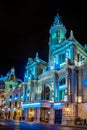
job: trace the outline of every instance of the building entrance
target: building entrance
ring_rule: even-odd
[[[33,108],[29,108],[31,109],[28,109],[28,120],[29,122],[33,122],[34,120],[35,112]]]
[[[55,124],[61,124],[62,122],[62,109],[58,109],[60,110],[55,110]]]
[[[41,108],[40,113],[40,121],[43,122],[48,123],[49,121],[49,119],[50,109],[46,108]]]

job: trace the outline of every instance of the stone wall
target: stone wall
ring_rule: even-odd
[[[77,115],[77,107],[75,103],[71,103],[73,104],[69,104],[68,107],[66,103],[63,108],[63,112],[62,115],[63,113],[62,118],[62,125],[74,125],[75,124],[75,120]]]
[[[87,120],[87,103],[79,103],[78,106],[78,117],[82,118],[82,119],[86,118]]]

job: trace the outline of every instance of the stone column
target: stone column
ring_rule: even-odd
[[[52,81],[51,86],[52,86],[51,91],[52,95],[51,93],[52,97],[52,101],[54,101],[54,85]]]
[[[77,102],[77,81],[78,83],[77,79],[78,81],[76,71],[74,68],[72,71],[72,102]]]
[[[57,102],[58,98],[58,75],[55,71],[54,73],[54,78],[53,76],[54,80],[53,78],[54,82],[54,101],[56,99]]]
[[[81,96],[82,94],[82,72],[83,74],[82,70],[79,70],[78,77],[79,77],[78,82],[79,82],[78,87],[78,96]]]
[[[28,121],[28,109],[26,108],[25,107],[24,112],[25,120]]]
[[[49,124],[54,124],[55,116],[55,110],[51,108],[50,110],[49,119]]]
[[[70,59],[73,60],[73,55],[74,55],[73,51],[73,47],[74,46],[70,47],[70,53],[69,51],[70,55]]]
[[[71,80],[72,76],[71,78],[71,69],[67,68],[66,72],[67,70],[66,77],[66,84],[65,97],[66,98],[65,101],[71,102],[71,84],[72,86]]]
[[[40,108],[37,108],[36,111],[36,122],[38,122],[39,124],[40,120]]]
[[[63,100],[68,101],[68,90],[69,82],[68,75],[68,71],[67,69],[66,78],[66,84],[65,95],[65,99]]]

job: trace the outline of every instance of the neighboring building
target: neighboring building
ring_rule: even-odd
[[[7,118],[11,119],[15,119],[19,120],[19,117],[23,116],[22,115],[22,111],[21,106],[23,95],[23,85],[22,80],[16,78],[15,73],[15,69],[13,68],[15,67],[11,68],[11,70],[7,75],[7,77],[5,81],[4,80],[5,84],[5,91],[3,104],[3,108],[4,112],[3,111],[4,117],[4,118],[9,119]]]
[[[0,118],[3,118],[3,103],[5,91],[5,85],[4,80],[5,78],[1,76],[0,79]]]
[[[5,90],[5,85],[4,81],[0,78],[0,107],[1,107],[3,102]]]
[[[36,55],[35,59],[30,58],[29,57],[28,62],[25,69],[26,69],[24,79],[25,86],[23,92],[24,90],[24,98],[23,102],[24,108],[23,106],[24,111],[23,116],[25,116],[26,120],[31,122],[35,120],[36,118],[35,119],[36,110],[38,111],[39,110],[35,109],[38,105],[40,106],[41,94],[41,88],[42,90],[41,85],[39,88],[38,83],[38,78],[39,80],[38,76],[43,73],[44,73],[44,72],[47,68],[47,63],[39,58],[38,55],[38,53],[36,53]],[[29,105],[29,104],[26,103],[30,103],[30,105],[30,106],[28,109],[27,105]],[[31,106],[33,106],[34,104],[35,108]],[[36,117],[39,118],[39,117],[40,116]],[[39,103],[38,102],[39,100]],[[39,119],[38,120],[39,122]]]
[[[87,89],[87,50],[86,45],[84,48],[74,37],[73,32],[71,29],[69,38],[66,38],[66,29],[61,20],[61,16],[57,15],[54,20],[54,22],[50,29],[49,34],[50,32],[49,43],[49,59],[48,63],[47,63],[43,61],[36,55],[36,59],[29,58],[29,60],[27,64],[26,69],[24,80],[25,84],[26,82],[26,87],[24,87],[24,100],[22,106],[24,113],[23,113],[26,118],[27,121],[32,122],[34,121],[39,122],[47,122],[53,124],[55,123],[60,124],[73,124],[75,123],[75,119],[79,116],[82,118],[87,118],[87,95],[86,97]]]

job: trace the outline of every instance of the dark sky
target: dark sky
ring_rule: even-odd
[[[66,27],[67,31],[67,36],[69,36],[69,33],[71,29],[74,31],[74,35],[77,40],[82,44],[87,43],[87,7],[85,7],[86,3],[84,1],[84,3],[80,1],[76,4],[77,1],[72,0],[66,1],[68,0],[20,0],[22,1],[16,0],[18,1],[14,0],[7,1],[7,2],[3,0],[0,4],[0,75],[5,75],[10,69],[10,68],[14,66],[16,70],[16,76],[23,79],[24,72],[28,57],[30,57],[34,58],[35,54],[38,50],[39,56],[40,58],[46,61],[48,60],[48,51],[49,31],[50,27],[53,22],[54,18],[54,17],[58,12],[61,16],[63,22]]]

